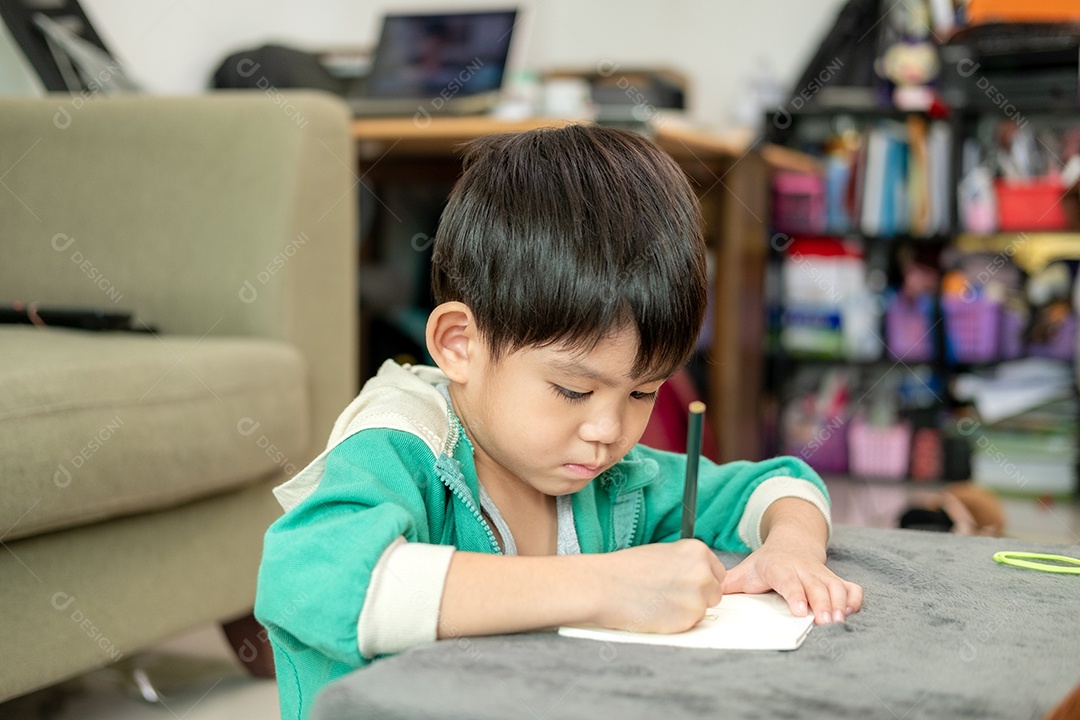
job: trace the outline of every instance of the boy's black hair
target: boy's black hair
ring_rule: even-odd
[[[671,157],[641,135],[600,126],[578,124],[486,137],[469,143],[464,158],[464,173],[455,186],[441,218],[434,245],[432,285],[436,302],[460,301],[470,307],[494,358],[525,347],[563,344],[586,351],[623,326],[637,328],[638,348],[632,372],[637,378],[669,375],[685,362],[693,348],[701,326],[707,297],[707,275],[699,204],[684,174]]]

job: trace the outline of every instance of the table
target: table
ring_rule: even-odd
[[[815,627],[799,650],[793,652],[719,651],[607,644],[541,633],[441,641],[378,661],[327,686],[316,701],[311,720],[495,718],[593,719],[808,718],[1041,718],[1080,681],[1080,575],[1055,575],[999,565],[990,559],[997,550],[1038,550],[1080,556],[1080,544],[1066,547],[988,538],[968,538],[936,533],[837,526],[828,564],[843,577],[864,585],[865,607],[845,624]],[[720,554],[729,568],[739,556]]]
[[[732,139],[661,121],[649,130],[656,143],[674,157],[690,178],[701,200],[705,236],[715,264],[712,292],[716,306],[711,315],[711,348],[708,365],[708,390],[705,398],[721,461],[761,458],[761,402],[765,320],[764,279],[767,254],[766,215],[769,168],[806,166],[807,161],[791,151],[775,147],[758,148],[744,139]],[[356,119],[352,131],[357,141],[360,177],[373,186],[389,183],[407,183],[418,178],[454,178],[460,173],[460,143],[483,135],[565,125],[568,121],[543,117],[511,122],[485,117],[440,117],[415,120],[411,118]],[[361,369],[362,380],[376,369],[367,367]],[[365,242],[369,259],[373,242]]]

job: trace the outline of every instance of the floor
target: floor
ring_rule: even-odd
[[[59,685],[0,705],[0,719],[17,720],[279,720],[276,689],[273,681],[248,677],[235,659],[218,627],[208,626],[115,665]],[[1080,504],[1043,505],[1037,500],[1008,498],[1004,501],[1008,520],[1008,536],[1020,539],[1062,543],[1072,546],[1072,555],[1080,554]],[[141,695],[137,678],[146,678],[161,699],[151,703]]]
[[[870,481],[846,478],[826,478],[832,504],[833,523],[878,527],[896,527],[897,520],[919,495],[927,491],[917,484],[900,482]],[[1018,539],[1080,546],[1080,502],[1064,502],[1017,496],[1000,498],[1005,512],[1006,536]]]
[[[1007,536],[1021,539],[1065,544],[1071,546],[1072,555],[1080,554],[1080,502],[1044,504],[1035,499],[1004,498],[1007,521]]]
[[[207,626],[114,665],[47,689],[0,705],[0,718],[7,720],[280,720],[276,685],[272,680],[252,678],[244,672],[218,626]],[[156,693],[159,697],[157,702],[148,701],[140,690],[140,681],[148,694]]]

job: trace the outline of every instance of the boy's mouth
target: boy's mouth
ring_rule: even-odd
[[[603,466],[597,465],[591,465],[575,463],[566,463],[563,467],[578,477],[587,478],[595,477],[601,470]]]

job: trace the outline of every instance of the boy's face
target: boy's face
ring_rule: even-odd
[[[500,482],[525,491],[526,486],[550,496],[574,493],[621,459],[640,439],[651,413],[656,393],[665,378],[630,378],[637,346],[637,331],[625,330],[604,339],[588,353],[557,346],[524,349],[504,356],[493,364],[483,344],[470,360],[467,382],[451,385],[452,398],[474,448],[477,472],[487,487]]]

